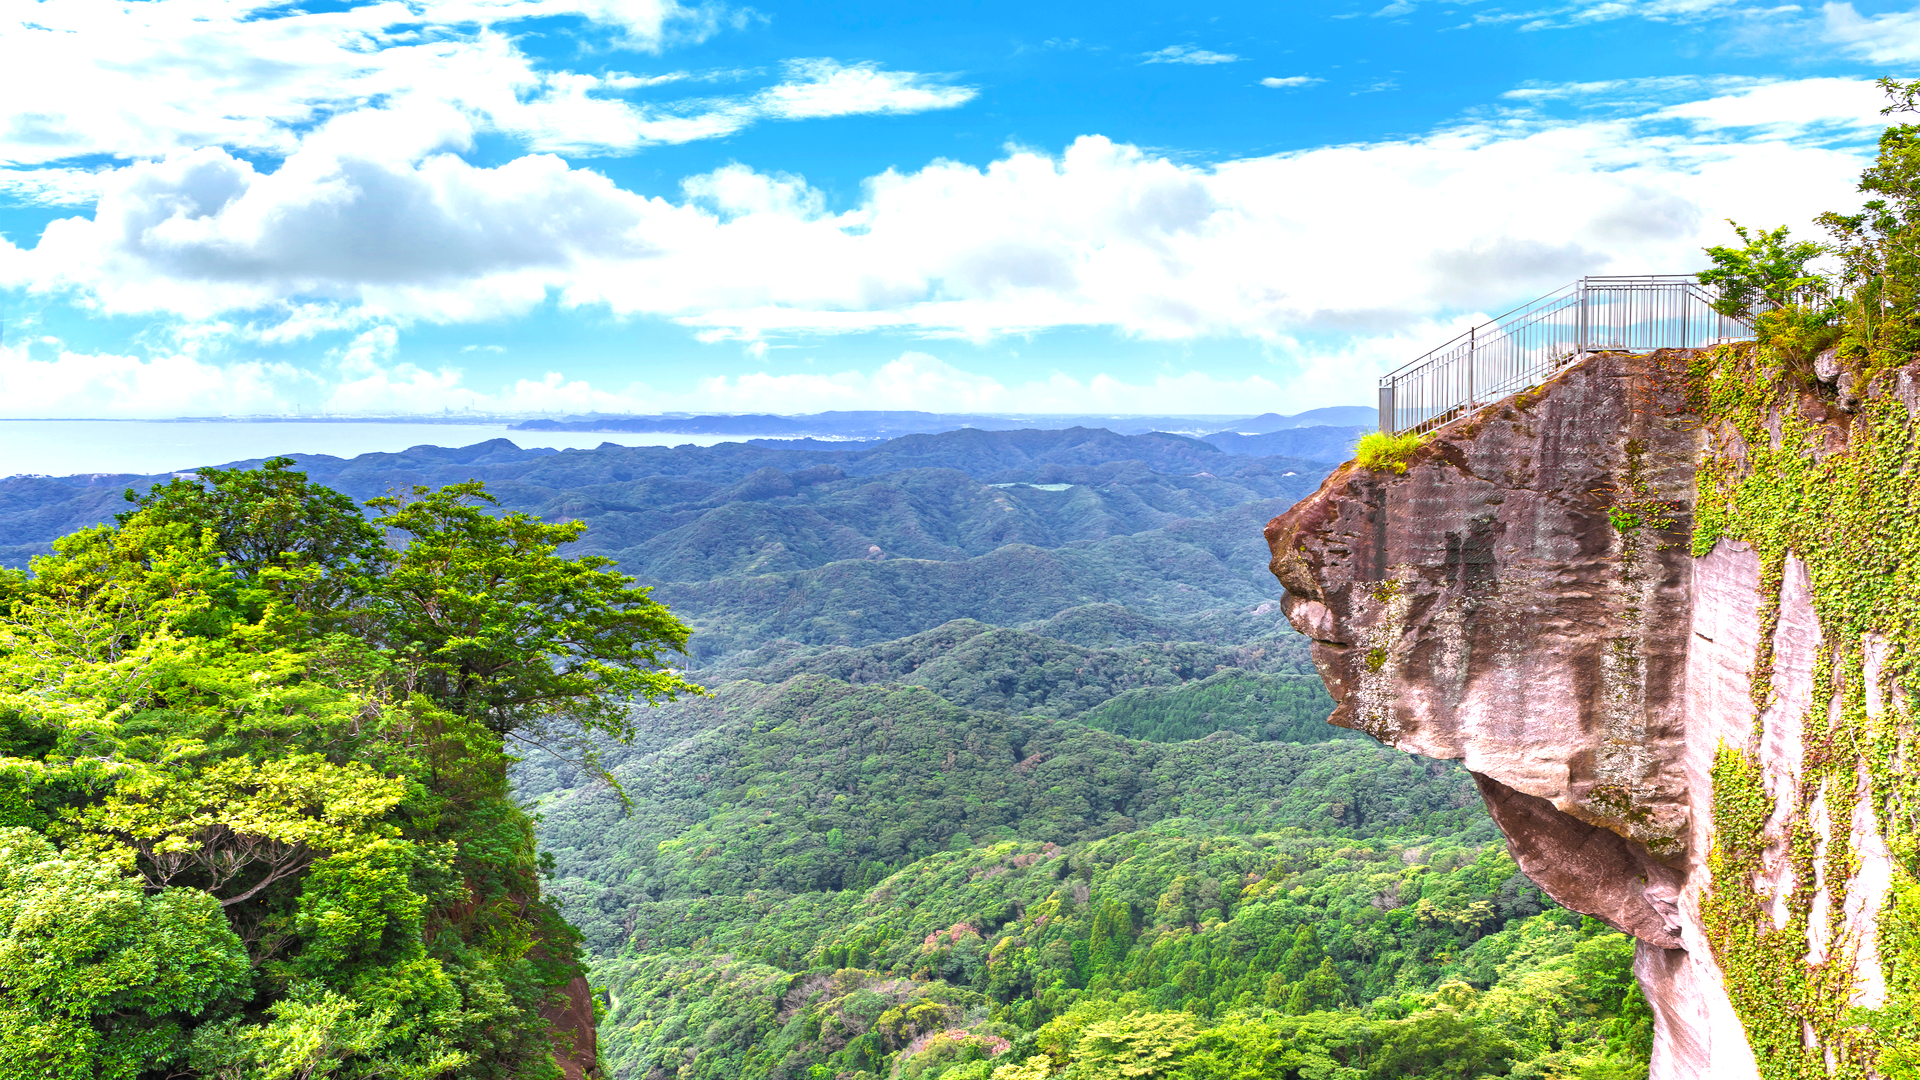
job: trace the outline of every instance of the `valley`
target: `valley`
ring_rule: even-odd
[[[560,745],[511,738],[513,795],[534,817],[546,897],[576,930],[597,1007],[600,1068],[606,1077],[1019,1080],[1064,1067],[1077,1077],[1133,1076],[1128,1061],[1175,1046],[1186,1077],[1629,1076],[1645,1069],[1648,1017],[1632,979],[1630,939],[1552,904],[1513,864],[1468,775],[1455,764],[1409,756],[1325,722],[1333,704],[1280,606],[1259,527],[1319,485],[1327,463],[1233,452],[1181,436],[1076,430],[919,434],[844,450],[749,444],[535,452],[504,443],[296,461],[311,480],[360,499],[479,479],[507,510],[587,526],[570,551],[612,558],[692,628],[684,672],[709,693],[633,712],[634,737]],[[106,519],[156,478],[76,477],[0,481],[0,549],[17,566],[62,534]]]

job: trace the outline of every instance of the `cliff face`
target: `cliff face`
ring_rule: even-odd
[[[1885,996],[1874,929],[1895,871],[1865,780],[1839,791],[1808,773],[1806,727],[1844,687],[1807,567],[1755,513],[1741,518],[1742,483],[1772,468],[1775,452],[1810,460],[1846,453],[1854,419],[1817,382],[1742,404],[1744,421],[1714,419],[1727,407],[1706,355],[1672,352],[1643,356],[1596,354],[1569,366],[1552,382],[1451,425],[1417,451],[1403,475],[1348,465],[1265,530],[1291,622],[1305,635],[1338,706],[1332,720],[1409,751],[1465,762],[1524,871],[1565,906],[1600,917],[1639,940],[1636,970],[1655,1014],[1654,1078],[1800,1075],[1798,1063],[1871,1062],[1876,1049],[1840,1016],[1850,1004],[1879,1008]],[[1761,954],[1784,957],[1785,978],[1816,1007],[1822,985],[1836,1004],[1789,1031],[1751,970]],[[1767,803],[1734,837],[1715,834],[1716,798],[1730,808],[1737,776],[1754,776]],[[1883,377],[1867,395],[1897,396],[1906,375]],[[1742,541],[1736,523],[1769,541],[1765,553]],[[1861,685],[1888,683],[1877,669]],[[1909,421],[1902,408],[1881,424]]]
[[[588,1080],[601,1075],[598,1067],[596,1030],[591,988],[584,976],[577,976],[564,987],[565,1004],[550,1006],[541,1011],[554,1026],[558,1037],[554,1062],[561,1068],[566,1080]]]

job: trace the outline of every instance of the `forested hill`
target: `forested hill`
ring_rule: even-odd
[[[1121,436],[1102,430],[958,432],[909,436],[857,450],[817,450],[726,444],[709,447],[603,447],[588,451],[521,450],[503,439],[456,449],[421,446],[396,454],[294,457],[311,479],[362,500],[396,489],[480,479],[507,507],[551,519],[577,518],[591,525],[582,548],[616,558],[627,572],[658,581],[705,580],[718,576],[815,568],[837,560],[879,557],[947,560],[981,555],[1011,542],[1051,547],[1136,533],[1263,499],[1293,500],[1310,491],[1327,466],[1292,458],[1235,456],[1196,440],[1164,434]],[[48,549],[52,539],[124,511],[123,490],[143,490],[166,477],[92,475],[69,477],[12,477],[0,482],[0,561],[15,566]]]
[[[824,444],[523,451],[507,443],[296,461],[309,477],[358,499],[476,479],[508,509],[588,526],[564,553],[608,556],[692,627],[688,673],[712,694],[634,713],[634,738],[553,753],[526,741],[512,781],[536,813],[549,894],[582,934],[600,996],[602,1065],[615,1080],[1039,1080],[1341,1077],[1644,1076],[1647,1018],[1631,982],[1628,939],[1552,906],[1514,867],[1463,769],[1402,754],[1325,723],[1332,704],[1280,608],[1260,525],[1315,488],[1331,466],[1174,436],[1077,429],[915,435],[846,449]],[[108,519],[156,477],[68,477],[0,481],[0,553],[17,566],[65,532]]]
[[[1264,636],[1284,629],[1276,607],[1254,617],[1247,613],[1278,600],[1259,541],[1258,523],[1313,489],[1328,466],[1292,458],[1235,456],[1196,440],[1165,434],[1121,436],[1100,429],[1061,431],[964,431],[908,436],[863,449],[827,451],[726,444],[710,447],[602,447],[589,451],[523,451],[502,440],[456,449],[428,447],[352,458],[295,457],[309,478],[362,500],[398,490],[478,479],[508,508],[552,520],[579,519],[590,526],[578,551],[605,555],[648,583],[696,628],[695,655],[708,660],[780,637],[815,644],[866,644],[913,634],[962,616],[1010,626],[1049,620],[1074,607],[1117,601],[1132,615],[1183,621],[1178,636],[1219,640]],[[0,483],[0,561],[20,567],[57,537],[123,511],[122,491],[143,490],[161,477],[14,477]]]

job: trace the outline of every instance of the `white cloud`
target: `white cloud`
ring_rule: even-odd
[[[1693,270],[1705,245],[1726,240],[1723,218],[1806,229],[1819,210],[1848,208],[1879,100],[1865,81],[1817,79],[1742,87],[1629,115],[1570,122],[1512,113],[1410,139],[1329,147],[1197,167],[1090,135],[1057,156],[1017,149],[984,167],[945,161],[870,178],[857,205],[836,213],[802,178],[732,166],[686,180],[680,202],[629,193],[599,174],[538,154],[486,169],[441,153],[410,160],[366,155],[351,133],[323,127],[270,174],[219,150],[199,150],[108,173],[97,213],[54,222],[31,251],[0,243],[0,281],[73,294],[107,312],[164,312],[195,320],[237,319],[236,339],[288,341],[417,320],[455,322],[502,318],[547,300],[680,321],[713,342],[883,330],[980,340],[1059,327],[1106,327],[1143,339],[1254,338],[1287,358],[1313,355],[1329,341],[1398,340],[1437,319],[1516,302],[1587,273]],[[368,352],[354,401],[458,392],[439,372],[408,370]]]
[[[759,114],[784,120],[866,114],[897,114],[952,108],[971,100],[978,93],[974,88],[931,84],[919,73],[885,71],[872,64],[843,65],[830,59],[788,61],[788,80],[755,96],[754,105]]]
[[[331,385],[324,407],[328,413],[354,415],[421,413],[445,408],[486,409],[487,396],[462,386],[463,372],[448,366],[431,372],[409,363],[394,363],[398,339],[397,330],[388,324],[360,333],[343,348],[328,354],[341,376]]]
[[[1804,52],[1806,40],[1800,30],[1804,9],[1796,3],[1756,3],[1749,0],[1574,0],[1517,11],[1492,10],[1473,14],[1467,22],[1450,28],[1455,30],[1516,23],[1522,32],[1564,29],[1631,18],[1666,24],[1690,24],[1713,20],[1725,21],[1723,44],[1752,45],[1778,33],[1777,39],[1767,42],[1768,51]],[[1414,6],[1407,0],[1395,0],[1375,15],[1392,16],[1408,13]],[[1790,32],[1778,34],[1785,27]]]
[[[1324,82],[1324,79],[1303,75],[1286,77],[1265,77],[1259,83],[1265,87],[1277,89],[1286,89],[1303,87]]]
[[[1887,98],[1873,83],[1855,79],[1818,78],[1760,84],[1745,90],[1667,106],[1652,115],[1656,118],[1683,120],[1702,133],[1742,128],[1757,129],[1775,138],[1790,139],[1803,132],[1837,131],[1859,136],[1882,129],[1887,121],[1879,113]]]
[[[1151,64],[1168,63],[1198,65],[1208,65],[1237,62],[1242,58],[1234,54],[1213,52],[1183,45],[1174,45],[1146,54],[1143,63]]]
[[[212,405],[224,413],[281,412],[287,407],[283,389],[303,379],[292,367],[257,363],[226,365],[208,364],[185,353],[145,359],[129,355],[85,354],[62,349],[47,359],[33,359],[26,348],[0,345],[0,396],[6,415],[16,417],[80,416],[84,417],[173,416],[205,412]]]
[[[1243,412],[1248,401],[1283,401],[1289,396],[1274,382],[1261,376],[1225,380],[1195,370],[1133,383],[1101,373],[1083,381],[1059,372],[1010,386],[990,376],[959,369],[925,352],[911,351],[870,371],[849,370],[831,374],[796,373],[717,376],[701,381],[693,392],[679,399],[679,408],[731,412],[807,413],[839,409],[906,409],[949,412],[1161,414]]]
[[[1533,21],[1521,26],[1523,30],[1550,29],[1631,18],[1663,23],[1691,23],[1719,17],[1767,18],[1784,10],[1790,13],[1800,10],[1793,6],[1768,8],[1738,0],[1584,0],[1542,14]]]
[[[654,76],[639,76],[626,73],[611,73],[599,80],[599,85],[611,90],[626,90],[647,88],[685,81],[693,77],[692,73],[683,71]]]
[[[19,205],[47,207],[82,207],[92,205],[100,193],[104,170],[50,167],[26,171],[0,169],[0,199]]]
[[[681,186],[690,203],[709,208],[725,219],[754,214],[809,220],[824,216],[825,203],[823,195],[806,184],[804,178],[788,174],[763,174],[743,165],[733,164],[685,179]]]
[[[1574,101],[1585,107],[1615,105],[1645,108],[1678,100],[1697,100],[1703,96],[1731,92],[1763,85],[1771,80],[1746,77],[1687,75],[1571,82],[1528,81],[1500,95],[1502,99],[1530,103],[1561,100]]]
[[[85,204],[101,183],[93,171],[39,167],[89,157],[148,158],[208,147],[271,158],[293,153],[316,125],[355,129],[368,153],[407,158],[436,148],[465,149],[478,131],[497,131],[521,140],[534,150],[593,155],[723,136],[760,121],[951,108],[971,99],[976,91],[914,73],[823,59],[790,61],[780,81],[757,92],[664,103],[633,98],[671,84],[754,77],[754,71],[594,75],[542,68],[503,28],[527,19],[568,16],[587,20],[631,48],[654,49],[675,38],[714,33],[716,7],[687,8],[672,0],[427,0],[412,4],[381,0],[334,12],[307,13],[272,0],[182,0],[128,5],[102,0],[40,0],[0,7],[0,97],[16,104],[0,117],[0,198],[47,205]]]
[[[704,378],[680,392],[663,393],[638,382],[614,391],[554,371],[481,390],[459,368],[424,369],[398,359],[391,336],[376,330],[335,351],[336,376],[326,381],[282,365],[207,363],[182,353],[145,358],[61,352],[51,360],[28,360],[23,350],[0,349],[0,387],[13,415],[39,417],[153,418],[186,415],[273,415],[318,409],[335,416],[398,416],[469,410],[496,415],[663,411],[796,414],[841,409],[902,409],[953,412],[1099,414],[1231,413],[1248,411],[1248,401],[1289,412],[1327,404],[1348,404],[1355,397],[1350,354],[1305,371],[1295,387],[1258,374],[1237,379],[1191,370],[1132,381],[1103,373],[1080,379],[1056,371],[1013,383],[956,367],[926,352],[910,351],[867,370],[851,368],[832,373],[752,373]]]
[[[611,82],[582,75],[546,78],[547,96],[530,101],[502,99],[491,115],[496,126],[522,136],[535,149],[576,155],[617,153],[656,144],[676,144],[730,135],[763,120],[802,120],[857,115],[897,115],[958,107],[977,96],[977,88],[942,83],[922,73],[885,70],[872,63],[846,64],[823,58],[791,60],[782,65],[785,79],[755,94],[700,98],[658,105],[638,104],[595,96]]]
[[[120,4],[101,0],[45,0],[8,6],[0,21],[0,94],[14,104],[0,130],[0,161],[31,164],[89,155],[154,156],[183,147],[214,145],[272,154],[292,149],[301,126],[368,102],[434,96],[484,109],[516,94],[538,93],[543,77],[496,26],[536,17],[576,16],[625,33],[629,45],[656,49],[677,23],[698,17],[670,0],[450,0],[414,5],[382,1],[331,12],[304,12],[271,0],[169,0],[165,3]]]
[[[612,393],[552,372],[541,379],[519,379],[490,391],[470,386],[465,371],[451,366],[428,370],[400,359],[398,334],[387,324],[360,333],[342,347],[328,352],[322,371],[308,371],[288,364],[247,361],[220,363],[196,355],[196,341],[184,349],[143,356],[75,352],[53,337],[0,347],[0,401],[5,402],[4,415],[14,417],[166,418],[187,415],[281,415],[318,408],[334,415],[395,416],[469,409],[484,413],[518,414],[543,412],[630,411],[664,399],[637,385]]]
[[[1826,38],[1858,58],[1876,64],[1901,64],[1920,60],[1920,10],[1890,11],[1863,18],[1850,3],[1829,3],[1822,8]]]
[[[268,306],[264,317],[240,327],[232,327],[224,323],[214,324],[223,332],[245,342],[272,345],[281,345],[305,341],[321,335],[356,330],[374,320],[375,315],[362,306],[348,306],[335,303],[283,303]]]

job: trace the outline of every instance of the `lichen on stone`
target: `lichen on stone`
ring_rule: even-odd
[[[1369,626],[1358,647],[1364,650],[1354,710],[1355,726],[1383,743],[1394,744],[1403,732],[1394,710],[1401,665],[1400,648],[1405,635],[1412,594],[1397,577],[1389,577],[1354,590],[1355,621]],[[1395,568],[1398,573],[1405,574],[1406,568]]]

